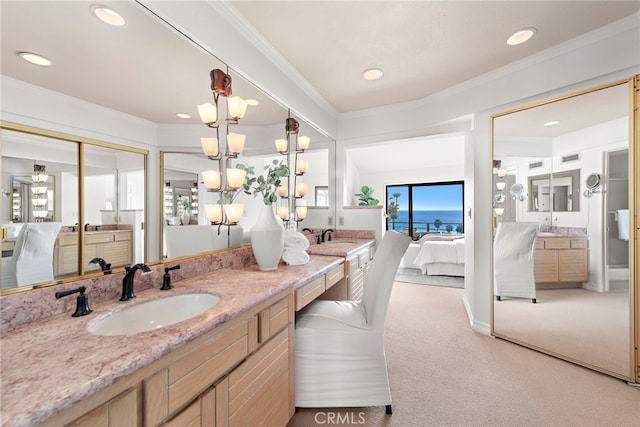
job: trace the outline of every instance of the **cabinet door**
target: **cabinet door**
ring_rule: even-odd
[[[535,250],[535,281],[538,283],[553,283],[558,282],[558,251],[554,250]]]
[[[216,403],[215,401],[216,391],[214,387],[200,397],[190,405],[166,423],[165,426],[172,427],[216,427],[215,417],[216,417],[215,409]]]
[[[363,293],[364,288],[365,272],[365,268],[361,268],[352,273],[348,280],[348,293],[349,291],[348,299],[350,300],[357,301],[361,300]]]
[[[584,282],[588,280],[587,255],[587,250],[578,249],[576,250],[561,250],[558,254],[558,273],[560,282]]]
[[[93,410],[77,420],[67,425],[75,427],[96,427],[100,426],[111,427],[121,427],[136,426],[138,417],[137,396],[136,389],[131,389]]]

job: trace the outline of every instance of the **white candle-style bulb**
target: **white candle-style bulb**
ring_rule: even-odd
[[[286,152],[288,147],[287,146],[288,144],[286,139],[276,139],[275,142],[276,150],[281,153]]]
[[[219,152],[218,139],[214,137],[201,137],[201,144],[203,151],[205,155],[213,157],[217,156]]]
[[[221,184],[221,179],[220,172],[213,170],[208,170],[201,173],[206,187],[211,190],[218,190]]]
[[[222,206],[218,204],[206,204],[205,207],[207,217],[211,223],[212,222],[218,223],[222,221]]]
[[[288,196],[288,186],[286,185],[281,185],[277,187],[277,193],[280,197],[284,197]]]
[[[243,118],[245,114],[247,109],[247,105],[246,101],[241,98],[237,96],[233,96],[228,98],[227,102],[229,114],[233,119],[239,119]]]
[[[498,177],[502,177],[506,176],[507,172],[507,170],[503,169],[498,169],[497,173]]]
[[[238,188],[242,186],[244,182],[246,175],[247,171],[243,169],[229,168],[226,170],[227,182],[229,187],[234,188]]]
[[[289,208],[286,206],[281,206],[277,208],[278,216],[282,219],[284,220],[288,218],[289,214]]]
[[[234,133],[230,133],[227,135],[227,139],[229,150],[232,153],[238,154],[242,153],[245,143],[246,135]]]
[[[298,150],[304,150],[308,149],[310,141],[310,137],[301,135],[297,137],[297,144]]]
[[[211,124],[216,123],[218,118],[217,113],[217,109],[215,105],[208,103],[198,105],[198,110],[201,120],[206,124]]]
[[[307,184],[301,182],[296,185],[296,190],[298,195],[302,197],[306,194],[307,190]]]
[[[303,174],[307,172],[309,163],[308,160],[303,159],[299,159],[298,161],[297,159],[297,172],[301,174]]]
[[[496,182],[496,188],[501,191],[505,189],[506,183],[504,182]]]
[[[244,205],[242,204],[225,204],[223,206],[224,212],[227,218],[228,222],[232,223],[236,223],[240,221],[242,217]]]
[[[307,206],[296,206],[296,213],[299,220],[302,220],[306,218],[307,214]]]
[[[496,208],[494,209],[496,216],[502,216],[504,212],[504,208]]]

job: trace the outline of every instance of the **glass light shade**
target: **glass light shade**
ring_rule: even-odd
[[[209,170],[201,172],[205,185],[208,189],[215,190],[219,188],[221,183],[221,179],[220,172],[213,170]]]
[[[494,208],[494,209],[496,216],[502,216],[504,213],[504,208]]]
[[[288,186],[286,185],[281,185],[277,187],[277,193],[280,197],[284,197],[288,196]]]
[[[32,185],[31,190],[34,195],[42,195],[46,193],[47,189],[47,187],[45,186],[33,186]]]
[[[39,199],[32,199],[32,202],[33,206],[37,206],[39,207],[43,206],[47,203],[47,199],[43,198]]]
[[[307,214],[307,206],[296,206],[296,213],[299,220],[302,220],[306,218]]]
[[[198,110],[201,120],[206,124],[212,124],[217,122],[218,118],[217,107],[210,103],[206,103],[198,105]]]
[[[497,173],[498,177],[502,177],[506,176],[507,172],[505,169],[498,169]]]
[[[496,188],[501,191],[505,189],[506,183],[504,182],[496,182]]]
[[[206,204],[205,207],[206,215],[210,222],[218,223],[222,221],[222,205],[216,204]]]
[[[246,138],[246,135],[234,133],[229,133],[227,136],[228,147],[230,152],[240,154],[243,150]]]
[[[282,206],[277,208],[277,212],[279,217],[284,220],[288,218],[289,216],[289,208],[286,206]]]
[[[309,163],[308,160],[300,159],[297,162],[297,167],[296,165],[297,172],[302,174],[307,172]]]
[[[238,188],[242,186],[244,182],[246,175],[247,171],[243,169],[228,168],[226,171],[227,182],[229,187],[234,188]]]
[[[244,205],[242,204],[225,204],[223,206],[224,212],[227,218],[228,222],[235,223],[239,222],[242,217]]]
[[[246,101],[241,98],[237,96],[232,96],[227,99],[227,102],[229,114],[232,118],[239,119],[243,118],[245,114],[247,109],[247,105]]]
[[[302,135],[297,137],[297,146],[299,150],[305,150],[309,147],[310,139],[308,136],[304,136]]]
[[[296,190],[298,195],[302,197],[306,194],[307,190],[307,184],[305,183],[298,183],[296,186]]]
[[[276,139],[275,142],[276,150],[281,153],[286,152],[288,147],[287,146],[288,144],[286,139]]]
[[[219,151],[218,139],[214,137],[202,137],[201,140],[201,144],[204,154],[211,157],[214,157],[218,155]]]
[[[48,174],[38,173],[40,174],[33,174],[32,177],[32,182],[36,183],[45,182],[48,180]]]

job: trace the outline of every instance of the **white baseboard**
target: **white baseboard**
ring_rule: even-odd
[[[478,322],[474,320],[473,314],[470,308],[466,295],[463,295],[463,304],[468,317],[471,328],[473,330],[484,335],[491,336],[491,328],[489,324],[482,322]]]

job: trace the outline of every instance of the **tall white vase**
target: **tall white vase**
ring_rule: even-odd
[[[250,232],[251,241],[253,252],[260,270],[268,271],[277,269],[283,251],[284,243],[284,228],[282,222],[275,216],[273,205],[263,205],[257,221]]]

